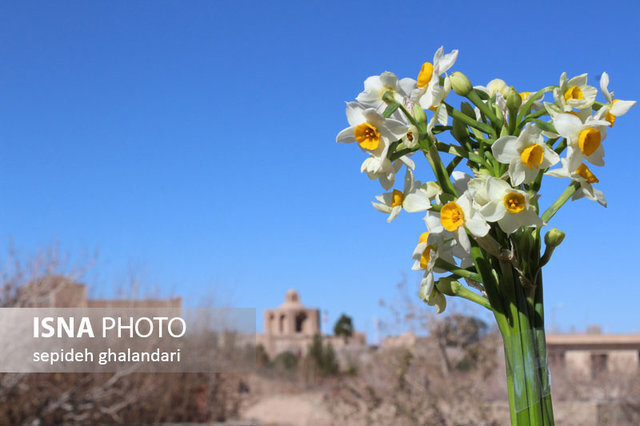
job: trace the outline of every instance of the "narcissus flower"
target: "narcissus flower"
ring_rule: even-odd
[[[583,123],[580,117],[574,114],[563,113],[553,117],[553,123],[559,135],[567,139],[568,147],[567,152],[568,164],[569,170],[574,171],[585,160],[593,164],[600,166],[604,166],[604,151],[602,143],[606,136],[606,129],[608,122],[590,117]]]
[[[575,170],[570,170],[568,159],[561,159],[561,167],[557,169],[551,170],[546,173],[547,175],[557,177],[568,177],[580,184],[580,188],[576,191],[572,197],[572,200],[576,200],[585,197],[591,200],[596,201],[606,208],[607,203],[603,193],[599,190],[594,188],[592,184],[600,182],[597,178],[587,166],[583,163],[578,166]]]
[[[414,84],[411,96],[414,102],[418,102],[425,109],[429,109],[437,107],[447,96],[451,88],[449,81],[445,79],[444,87],[440,85],[439,77],[451,68],[457,59],[458,51],[454,50],[445,55],[443,45],[435,53],[433,59],[433,63],[425,62],[422,66],[418,76],[417,80],[413,81]],[[410,79],[403,79],[403,87],[408,88],[406,84]]]
[[[543,222],[538,216],[534,208],[529,202],[529,197],[526,192],[514,189],[506,182],[500,179],[492,177],[488,177],[481,185],[475,186],[476,190],[476,196],[484,206],[480,209],[480,213],[487,222],[497,222],[500,227],[505,233],[510,234],[522,227],[542,226]]]
[[[446,272],[435,267],[435,263],[437,259],[442,259],[452,265],[456,263],[453,254],[456,243],[454,239],[447,239],[441,234],[428,232],[424,232],[420,237],[417,245],[412,255],[413,265],[411,270],[424,270],[424,275],[420,283],[421,289],[421,294],[424,294],[425,298],[431,294],[434,286],[434,272]]]
[[[476,237],[481,237],[486,235],[490,228],[482,216],[474,208],[470,194],[466,192],[455,201],[448,202],[441,208],[440,212],[427,211],[425,219],[428,229],[435,234],[441,234],[450,235],[454,237],[465,251],[470,251],[470,242],[465,230],[467,230]]]
[[[533,124],[529,122],[518,137],[512,136],[504,136],[495,141],[491,148],[494,156],[501,163],[509,164],[508,173],[513,186],[517,186],[523,183],[529,183],[533,182],[541,169],[545,169],[555,164],[559,161],[559,157],[544,141],[542,134],[542,130]]]
[[[399,84],[398,79],[395,74],[389,72],[385,72],[378,76],[372,76],[367,78],[364,83],[364,91],[359,94],[356,99],[358,102],[367,107],[376,109],[379,113],[383,113],[388,104],[383,99],[384,94],[389,92],[392,98],[397,102],[403,104],[405,99],[408,95]]]
[[[614,93],[608,91],[609,77],[607,73],[603,71],[600,81],[600,87],[607,102],[598,112],[595,117],[597,119],[602,119],[608,122],[610,127],[613,126],[617,117],[626,114],[630,108],[636,104],[636,101],[627,101],[614,99]]]
[[[386,193],[376,196],[378,203],[372,202],[373,206],[379,211],[389,214],[387,222],[390,222],[397,217],[403,208],[408,212],[415,212],[424,211],[430,208],[432,199],[438,195],[441,191],[440,187],[436,185],[422,185],[420,181],[414,181],[413,172],[408,167],[405,176],[404,190],[402,192],[396,189],[391,192]]]
[[[350,126],[339,133],[336,138],[337,142],[346,143],[350,143],[357,142],[363,150],[372,153],[379,154],[388,149],[389,143],[400,139],[407,134],[408,128],[405,124],[399,121],[385,118],[372,108],[367,108],[355,102],[348,102],[346,110],[346,114]]]
[[[563,73],[560,78],[559,87],[553,91],[555,101],[562,111],[571,111],[571,108],[584,109],[592,106],[595,101],[597,90],[595,87],[587,85],[587,73],[568,79],[566,73]]]

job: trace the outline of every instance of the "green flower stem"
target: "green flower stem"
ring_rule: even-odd
[[[495,128],[500,129],[503,125],[503,121],[498,119],[493,110],[483,101],[475,90],[472,90],[466,97],[477,107],[478,107],[483,114],[494,124]],[[495,136],[495,130],[494,133]]]
[[[567,201],[576,191],[580,186],[579,182],[573,181],[565,190],[555,202],[545,211],[541,218],[543,222],[547,223]]]
[[[524,119],[518,126],[519,130],[523,128],[527,122],[530,122],[534,120],[547,114],[547,112],[545,108],[534,113],[527,115]]]
[[[429,144],[429,150],[425,154],[425,155],[431,166],[441,188],[446,192],[457,197],[457,193],[455,188],[449,177],[449,175],[441,161],[435,141],[431,137],[427,135],[427,140]]]
[[[547,91],[548,92],[553,91],[554,87],[555,88],[559,86],[549,86],[542,89],[529,97],[529,99],[521,106],[520,111],[516,119],[517,122],[521,122],[526,113],[527,113],[533,104],[537,99],[541,99]]]
[[[457,275],[460,277],[465,278],[481,283],[483,282],[480,274],[469,271],[465,269],[460,268],[445,261],[441,259],[436,259],[435,266],[439,268],[444,269]]]
[[[484,123],[479,122],[471,118],[465,114],[449,105],[445,103],[447,110],[448,114],[457,119],[472,127],[492,136],[494,138],[496,137],[496,133],[494,129],[490,126]]]
[[[491,306],[488,299],[474,292],[463,286],[462,285],[459,289],[455,290],[455,295],[466,299],[476,303],[490,310],[492,310]]]
[[[407,118],[409,122],[417,128],[419,128],[419,126],[418,124],[411,113],[404,107],[404,105],[398,103],[398,106],[403,112]]]
[[[449,175],[454,171],[457,166],[461,161],[463,157],[457,156],[452,159],[452,160],[446,168],[446,170]]]
[[[563,138],[563,139],[554,150],[559,156],[564,150],[567,146],[567,142],[566,138]]]

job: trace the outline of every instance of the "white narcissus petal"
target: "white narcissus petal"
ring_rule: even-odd
[[[390,206],[384,204],[372,202],[373,207],[377,209],[379,211],[387,214],[391,213],[392,209]]]
[[[393,142],[400,139],[407,134],[408,130],[408,126],[401,122],[396,120],[391,119],[387,119],[384,128],[380,131],[384,130],[388,130],[390,137],[390,141]]]
[[[355,126],[351,126],[343,130],[337,135],[336,140],[339,143],[351,143],[356,142],[355,135]]]
[[[587,73],[585,73],[574,77],[569,80],[568,79],[567,85],[568,87],[577,86],[582,86],[586,85],[588,76]]]
[[[427,211],[425,218],[426,225],[430,232],[431,232],[429,236],[431,238],[434,234],[443,232],[444,228],[441,223],[440,218],[440,214],[435,212]]]
[[[458,50],[454,49],[449,53],[443,56],[439,62],[438,71],[438,75],[439,75],[447,71],[452,67],[456,60],[458,55]]]
[[[404,78],[400,80],[398,85],[405,94],[410,94],[414,90],[417,88],[417,84],[416,80],[409,78]]]
[[[523,226],[531,227],[533,226],[538,227],[544,225],[543,221],[540,219],[533,209],[529,208],[517,214],[517,216],[522,216],[520,219]]]
[[[431,293],[426,300],[428,305],[436,307],[436,313],[441,314],[446,308],[446,299],[444,295],[434,287]]]
[[[457,192],[461,194],[467,190],[468,184],[472,177],[464,172],[458,171],[454,171],[450,174],[454,181],[454,186]]]
[[[409,168],[407,168],[405,173],[404,184],[403,194],[405,194],[409,193],[414,185],[414,176],[412,170]]]
[[[347,103],[346,113],[347,119],[350,125],[351,126],[355,126],[362,123],[366,121],[366,119],[363,114],[365,108],[361,105],[355,102]]]
[[[497,221],[501,229],[507,234],[511,234],[520,227],[521,223],[518,217],[517,219],[518,214],[514,214],[506,212],[505,216],[501,220]]]
[[[593,152],[590,156],[586,157],[587,161],[588,161],[593,164],[599,166],[604,166],[605,162],[604,161],[604,149],[602,145],[603,144],[600,144],[594,153]]]
[[[460,245],[465,251],[469,251],[471,247],[470,241],[466,233],[465,228],[464,226],[460,226],[457,230],[456,232],[455,230],[456,239]]]
[[[477,237],[482,237],[486,235],[490,231],[490,227],[485,221],[480,214],[474,214],[472,217],[465,221],[465,225],[472,234]]]
[[[608,89],[609,81],[609,77],[607,73],[603,72],[601,76],[600,83],[600,87],[606,100],[607,100],[607,103],[611,103],[613,100],[613,98]]]
[[[403,207],[407,212],[412,213],[426,210],[430,208],[430,200],[425,191],[418,189],[416,192],[408,194],[404,199],[403,203]]]
[[[620,116],[626,114],[630,108],[634,106],[636,103],[636,101],[628,101],[618,100],[617,102],[613,103],[610,109],[610,113],[615,116]]]
[[[495,158],[500,162],[505,164],[509,164],[514,158],[519,158],[519,154],[515,146],[517,139],[515,136],[505,136],[496,140],[491,147],[492,152]]]
[[[391,212],[388,218],[387,217],[387,222],[389,223],[397,217],[400,213],[402,209],[402,207],[400,206],[396,206],[391,209]]]
[[[571,114],[562,113],[557,115],[553,120],[553,123],[559,135],[568,139],[572,138],[578,134],[583,124],[581,120],[577,117]]]
[[[526,181],[528,168],[518,157],[512,161],[509,167],[508,172],[511,182],[513,186],[517,186]],[[537,174],[537,169],[533,170],[534,177],[531,181],[535,178],[535,174]]]
[[[399,158],[399,160],[402,164],[403,163],[409,168],[413,170],[415,169],[415,163],[410,158],[406,156],[403,156]]]
[[[431,293],[433,289],[435,283],[434,281],[433,274],[429,272],[429,273],[425,274],[425,275],[421,281],[420,286],[421,286],[421,290],[420,292],[423,297],[428,297]]]
[[[487,222],[495,222],[503,218],[506,213],[506,207],[505,209],[502,199],[498,200],[493,200],[485,205],[481,208],[480,212]]]
[[[556,164],[560,159],[559,155],[545,143],[539,145],[543,147],[544,153],[543,160],[540,168],[543,169],[548,168]]]

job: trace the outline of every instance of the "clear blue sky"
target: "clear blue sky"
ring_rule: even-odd
[[[373,316],[382,314],[377,301],[395,297],[395,284],[406,273],[416,287],[419,277],[410,273],[410,256],[423,225],[420,215],[403,215],[391,224],[369,204],[383,189],[358,171],[364,155],[356,147],[335,144],[336,133],[347,126],[344,102],[355,99],[366,77],[389,70],[401,77],[416,77],[421,64],[441,45],[461,50],[453,70],[461,70],[477,85],[499,76],[522,91],[557,83],[562,71],[573,76],[587,71],[594,86],[601,71],[607,71],[618,98],[640,100],[638,44],[640,9],[632,2],[601,3],[529,2],[274,2],[250,1],[27,2],[2,4],[0,14],[0,248],[12,240],[24,255],[55,242],[73,255],[98,247],[101,254],[87,281],[94,293],[107,295],[125,279],[130,264],[137,268],[146,284],[167,294],[183,295],[189,305],[212,296],[218,301],[261,310],[279,305],[288,287],[300,289],[302,302],[328,311],[331,325],[342,311],[355,316],[356,327],[372,333]],[[597,323],[612,332],[640,331],[638,261],[640,235],[637,167],[640,150],[638,139],[639,106],[616,122],[606,141],[607,167],[596,171],[610,208],[585,200],[567,205],[552,222],[568,236],[545,271],[547,313],[553,310],[556,326],[567,330]],[[542,197],[550,203],[563,189],[547,178]],[[428,179],[426,162],[418,161],[418,178]]]

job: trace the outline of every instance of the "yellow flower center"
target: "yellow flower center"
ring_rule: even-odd
[[[391,207],[393,207],[402,206],[402,205],[404,198],[404,194],[400,191],[396,189],[394,189],[392,193],[392,200]]]
[[[525,198],[522,194],[515,192],[508,192],[504,197],[503,201],[506,208],[508,212],[516,214],[521,212],[525,209],[526,205]]]
[[[580,132],[578,141],[579,147],[582,152],[585,156],[589,156],[593,154],[597,149],[600,145],[601,141],[601,132],[597,129],[591,128],[587,128]]]
[[[420,268],[425,269],[426,269],[430,260],[430,253],[433,248],[432,246],[427,246],[423,252],[420,259]],[[429,233],[430,232],[426,232],[422,233],[419,239],[419,243],[426,243],[428,239]]]
[[[616,118],[617,117],[609,112],[611,111],[608,111],[606,115],[605,120],[609,122],[610,123],[609,127],[611,127],[614,125]],[[617,102],[619,101],[617,99],[612,101],[612,105]]]
[[[564,95],[565,101],[571,100],[572,99],[579,100],[583,100],[584,96],[582,90],[577,86],[573,86],[571,87],[565,91]]]
[[[432,248],[432,246],[427,246],[423,252],[420,259],[420,268],[423,269],[427,269],[430,259],[431,252]]]
[[[363,149],[371,150],[375,150],[379,146],[380,140],[380,133],[377,128],[368,123],[363,123],[355,127],[355,139]]]
[[[520,156],[523,163],[530,169],[534,168],[539,168],[543,160],[544,156],[544,151],[543,147],[537,144],[532,144],[527,147],[522,151]]]
[[[464,213],[461,207],[455,202],[449,202],[442,207],[440,214],[441,223],[445,229],[449,231],[453,231],[457,230],[460,226],[464,225],[465,221]]]
[[[431,63],[425,62],[422,66],[417,79],[417,87],[426,87],[429,83],[432,77],[434,67]]]
[[[531,95],[531,92],[521,92],[520,95],[522,101],[525,102],[528,100]]]
[[[576,173],[580,176],[584,178],[589,184],[598,183],[599,181],[596,177],[589,169],[585,164],[581,164],[576,170]]]

